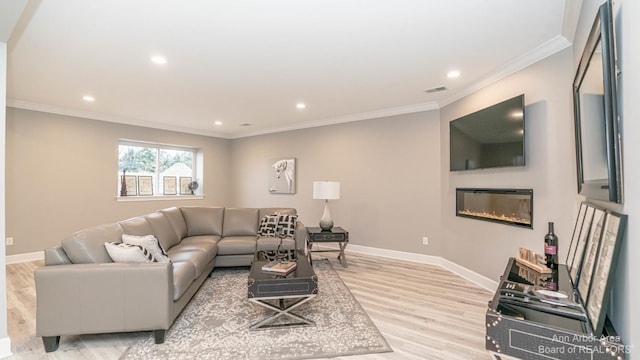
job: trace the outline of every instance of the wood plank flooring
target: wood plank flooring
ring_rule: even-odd
[[[345,270],[331,254],[326,254],[341,277],[393,349],[392,353],[375,354],[337,358],[342,360],[368,359],[491,359],[484,349],[485,324],[484,315],[492,293],[438,266],[420,264],[346,252],[349,265]],[[14,355],[9,359],[53,359],[88,360],[118,359],[129,345],[147,334],[141,333],[127,333],[73,336],[62,337],[59,350],[53,353],[45,354],[40,338],[35,338],[35,318],[36,300],[33,271],[44,264],[40,261],[7,265],[8,329]]]

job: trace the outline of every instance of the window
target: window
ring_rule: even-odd
[[[168,195],[195,195],[198,179],[196,172],[196,165],[198,153],[197,149],[185,147],[130,141],[121,140],[119,144],[118,191],[119,196],[145,196]],[[126,190],[122,191],[123,184]]]

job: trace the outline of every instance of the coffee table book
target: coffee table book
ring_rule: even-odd
[[[293,271],[297,268],[297,263],[293,261],[272,261],[265,264],[260,268],[263,273],[275,274],[280,275],[286,275]]]

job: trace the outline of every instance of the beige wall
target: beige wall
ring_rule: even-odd
[[[350,233],[350,240],[353,244],[425,254],[438,254],[441,240],[440,207],[440,182],[439,111],[425,112],[253,137],[234,140],[232,144],[232,177],[234,181],[235,206],[292,206],[297,208],[306,225],[317,226],[323,207],[322,200],[312,200],[312,182],[320,180],[341,181],[341,199],[330,202],[331,213],[337,226],[344,226]],[[293,195],[269,194],[267,182],[271,159],[294,156],[297,160],[297,192]],[[423,236],[430,236],[430,245],[424,247],[421,243]]]
[[[14,245],[6,248],[9,255],[40,251],[47,247],[58,245],[63,238],[80,229],[148,213],[163,208],[176,205],[227,205],[231,198],[229,191],[229,173],[230,146],[228,140],[104,122],[12,108],[8,108],[6,135],[6,235],[14,238]],[[122,138],[189,146],[200,148],[204,151],[205,170],[203,188],[204,200],[125,202],[116,202],[117,189],[118,141]]]
[[[442,208],[444,229],[443,256],[449,260],[497,281],[509,257],[517,255],[519,246],[543,253],[543,238],[548,228],[547,223],[553,221],[559,238],[560,258],[564,259],[572,235],[574,216],[576,209],[576,193],[573,121],[571,102],[572,65],[571,49],[567,49],[524,69],[441,109],[442,181]],[[453,172],[449,172],[449,121],[523,93],[525,94],[526,167]],[[533,230],[459,217],[455,217],[455,189],[464,187],[493,188],[532,188],[534,192]]]

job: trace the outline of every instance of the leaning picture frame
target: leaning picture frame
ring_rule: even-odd
[[[141,196],[152,196],[153,194],[153,177],[151,176],[138,176],[138,194]]]
[[[136,180],[136,176],[130,175],[125,175],[125,179],[126,191],[127,196],[136,196],[137,194]]]
[[[190,189],[189,185],[192,181],[192,177],[181,177],[179,178],[180,188],[180,195],[192,195],[192,191]]]
[[[175,176],[164,176],[163,179],[163,195],[177,195],[177,177]]]
[[[598,252],[602,233],[602,229],[605,223],[606,215],[607,215],[605,211],[600,209],[595,209],[592,224],[586,241],[584,259],[581,265],[580,275],[577,287],[578,291],[585,304],[588,300],[588,295],[591,287],[593,271],[598,260]]]
[[[587,204],[583,202],[580,207],[578,215],[575,223],[569,248],[565,262],[568,266],[573,259],[575,255],[576,250],[578,241],[583,224],[587,207]]]
[[[592,222],[595,209],[588,204],[585,213],[585,217],[583,223],[577,242],[574,257],[571,261],[567,263],[569,270],[570,279],[575,289],[579,280],[581,267],[584,256],[584,251],[586,242]]]
[[[607,296],[611,289],[615,270],[617,266],[617,259],[619,255],[622,240],[626,226],[627,219],[627,215],[612,212],[608,211],[607,218],[604,226],[597,264],[594,271],[592,284],[586,304],[586,310],[591,323],[592,329],[596,336],[600,336],[603,330],[607,311],[609,304],[610,296]]]

